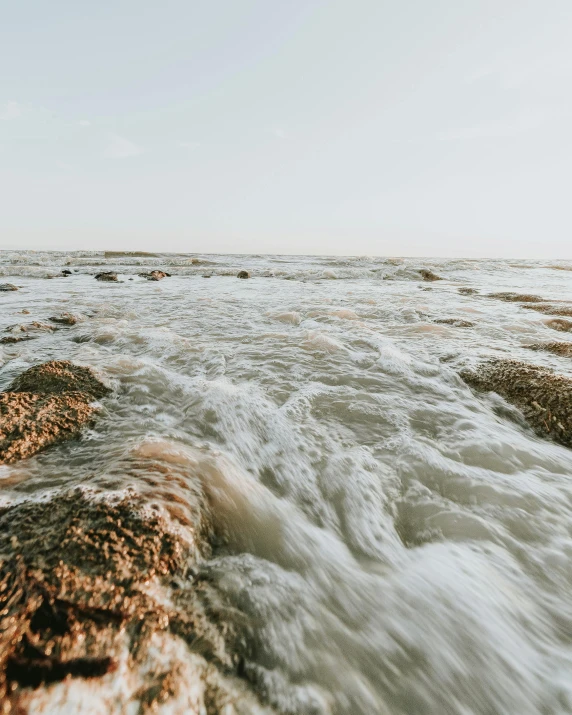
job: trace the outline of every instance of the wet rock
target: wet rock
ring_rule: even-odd
[[[17,291],[18,287],[12,284],[8,283],[0,283],[0,292],[4,292]]]
[[[478,294],[478,290],[470,287],[462,287],[458,289],[459,294],[468,295]]]
[[[58,329],[51,325],[37,321],[31,322],[33,323],[13,325],[6,328],[5,332],[9,332],[17,335],[24,333],[52,332]]]
[[[170,274],[160,270],[153,270],[146,273],[140,273],[139,276],[151,281],[157,281],[161,280],[166,277],[170,277]]]
[[[72,275],[72,271],[68,270],[69,269],[65,269],[61,271],[61,272],[63,276],[67,276]]]
[[[572,321],[567,320],[559,318],[554,318],[556,319],[549,320],[545,323],[548,327],[561,332],[568,332],[572,331]]]
[[[564,342],[550,342],[546,343],[537,343],[524,346],[528,349],[539,351],[549,352],[559,356],[572,357],[572,343]]]
[[[59,324],[71,326],[75,325],[78,321],[78,318],[74,315],[68,312],[64,312],[58,316],[53,316],[49,318],[52,321]]]
[[[538,435],[545,437],[549,437],[566,446],[572,447],[572,379],[558,374],[550,369],[514,360],[492,359],[482,364],[475,370],[463,370],[460,376],[472,387],[480,391],[494,391],[521,410],[527,420]]]
[[[95,275],[95,279],[101,281],[114,282],[118,281],[118,279],[117,274],[116,274],[112,272],[101,272]]]
[[[247,279],[251,277],[250,273],[249,272],[245,270],[242,270],[237,273],[237,278],[242,279]]]
[[[95,374],[91,368],[73,364],[69,361],[51,361],[30,368],[15,379],[9,389],[12,392],[46,393],[57,394],[63,394],[71,392],[79,392],[91,399],[99,399],[109,394],[110,390]]]
[[[5,336],[0,339],[0,344],[15,344],[24,341],[31,340],[38,336],[26,335],[21,336]]]
[[[468,328],[474,327],[475,323],[466,320],[454,318],[446,318],[444,319],[437,319],[432,322],[436,322],[435,323],[453,326],[453,327]]]
[[[432,270],[428,269],[420,269],[419,272],[424,281],[433,281],[442,280],[442,277],[433,272]]]
[[[498,293],[488,294],[488,298],[494,298],[505,301],[510,302],[517,302],[540,303],[545,302],[543,298],[535,295],[525,294],[520,294],[512,292],[500,292]]]
[[[212,587],[196,568],[197,561],[209,553],[208,532],[195,531],[192,545],[160,512],[149,509],[135,493],[105,500],[101,494],[76,489],[54,495],[48,503],[28,500],[0,509],[0,702],[9,702],[11,712],[51,711],[75,685],[75,694],[86,696],[96,712],[152,713],[164,705],[169,713],[270,713],[237,674],[242,670],[241,642],[211,594]],[[109,687],[121,676],[121,689]],[[89,690],[77,690],[88,680]]]
[[[530,310],[534,310],[542,313],[561,316],[572,316],[572,307],[568,306],[558,306],[544,303],[540,304],[536,303],[536,304],[521,306],[524,308]]]
[[[49,446],[78,436],[84,426],[92,422],[97,412],[90,402],[109,393],[110,389],[98,379],[90,368],[79,366],[67,361],[54,361],[33,367],[21,374],[12,384],[6,392],[0,393],[0,463],[11,463],[30,456]]]

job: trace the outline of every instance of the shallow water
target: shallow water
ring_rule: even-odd
[[[458,378],[458,370],[492,355],[521,359],[572,375],[572,359],[526,349],[526,344],[572,339],[546,325],[549,316],[486,295],[512,290],[572,304],[572,265],[555,262],[229,256],[106,257],[103,253],[4,252],[0,254],[0,279],[20,286],[20,291],[0,294],[0,330],[70,311],[82,318],[77,324],[27,342],[0,346],[0,390],[28,366],[51,359],[67,359],[96,368],[115,388],[114,396],[104,399],[97,426],[82,438],[0,470],[1,500],[9,502],[77,483],[112,490],[134,485],[155,500],[184,514],[187,484],[200,484],[211,502],[216,529],[225,536],[226,548],[203,568],[235,609],[228,615],[249,621],[254,652],[246,672],[269,692],[272,704],[287,713],[375,714],[572,713],[572,452],[536,436],[516,411],[496,395],[476,395]],[[137,465],[141,454],[177,468],[177,484],[143,473]],[[136,274],[157,266],[173,274],[161,282],[148,282]],[[99,270],[117,270],[121,283],[99,283],[92,277]],[[426,266],[445,278],[423,283],[417,270]],[[475,327],[463,328],[433,322],[449,318],[472,321]],[[67,267],[75,272],[67,278],[44,279]],[[251,270],[252,280],[235,279],[239,269]],[[479,294],[459,295],[461,286],[477,288]]]

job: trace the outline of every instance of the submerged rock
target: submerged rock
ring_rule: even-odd
[[[245,270],[242,270],[237,273],[237,278],[242,279],[247,279],[251,277],[250,273],[249,272]]]
[[[146,273],[140,273],[139,276],[151,281],[158,281],[166,277],[170,277],[170,274],[160,270],[153,270]]]
[[[0,283],[0,292],[18,291],[18,287],[12,284],[6,283]]]
[[[78,321],[78,318],[74,315],[68,312],[64,312],[58,316],[53,316],[48,319],[56,323],[71,326],[75,325]]]
[[[0,463],[11,463],[30,456],[49,446],[78,436],[85,425],[92,422],[96,412],[91,402],[109,393],[109,388],[102,383],[89,368],[75,365],[67,361],[54,361],[33,367],[21,374],[6,392],[0,393]]]
[[[119,280],[118,279],[117,274],[116,274],[112,272],[102,272],[95,275],[95,279],[101,281],[107,281],[111,282],[111,281],[115,282]]]
[[[540,303],[545,302],[545,300],[539,296],[528,294],[520,294],[512,292],[500,292],[498,293],[488,294],[488,298],[494,298],[505,301],[510,302],[517,302]]]
[[[27,333],[52,332],[58,329],[53,326],[46,323],[42,323],[38,321],[31,322],[33,323],[12,325],[6,328],[5,332],[9,332],[14,334]]]
[[[466,320],[455,318],[447,318],[443,319],[437,319],[433,322],[440,324],[450,325],[454,327],[467,328],[474,327],[475,323]]]
[[[562,332],[568,332],[572,331],[572,321],[567,320],[560,318],[557,318],[549,320],[544,323],[549,327],[555,330]]]
[[[572,379],[558,374],[551,369],[525,363],[515,360],[492,359],[478,366],[477,371],[467,370],[461,371],[461,377],[472,387],[481,391],[494,391],[519,408],[536,433],[544,437],[549,437],[566,446],[572,447]]]
[[[459,294],[468,295],[478,294],[478,290],[474,288],[468,287],[462,287],[458,289]]]
[[[27,335],[19,336],[12,335],[10,336],[5,336],[0,339],[0,344],[13,344],[34,339],[34,338],[38,336]]]
[[[185,538],[187,531],[176,530],[159,510],[149,509],[135,493],[106,499],[100,494],[76,489],[53,496],[48,503],[28,500],[0,509],[0,702],[9,702],[11,712],[25,712],[30,705],[49,713],[56,704],[87,699],[97,712],[241,714],[270,712],[237,675],[242,669],[241,643],[224,617],[223,606],[208,596],[212,588],[196,569],[197,561],[209,553],[208,531],[195,531],[192,542]],[[111,687],[120,677],[121,689]]]
[[[72,271],[68,270],[69,269],[65,269],[61,271],[61,272],[63,276],[67,276],[72,275]]]
[[[522,306],[523,308],[547,314],[562,316],[572,316],[572,307],[568,306],[559,306],[548,304],[541,303],[543,304],[538,304],[526,305]]]
[[[532,350],[549,352],[561,356],[572,357],[572,343],[564,342],[550,342],[546,343],[537,343],[524,346],[525,347]]]
[[[433,281],[442,280],[442,277],[433,272],[432,270],[428,269],[420,269],[419,272],[424,281]]]

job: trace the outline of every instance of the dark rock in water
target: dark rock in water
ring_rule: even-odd
[[[551,328],[563,332],[568,332],[572,331],[572,321],[567,320],[559,318],[549,320],[545,322],[546,325]]]
[[[474,327],[475,323],[466,320],[454,318],[447,318],[443,319],[437,319],[433,322],[440,324],[450,325],[454,327],[467,328]]]
[[[0,339],[0,344],[13,344],[34,339],[34,338],[38,336],[26,335],[21,336],[5,336]]]
[[[67,312],[65,312],[57,316],[50,317],[50,320],[56,323],[64,325],[73,326],[78,322],[78,318],[72,314]]]
[[[537,351],[543,351],[552,353],[556,355],[568,357],[572,357],[572,343],[564,342],[550,342],[546,343],[537,343],[524,346],[525,348]]]
[[[0,292],[18,291],[18,287],[12,284],[6,283],[1,283],[0,286]]]
[[[213,276],[210,274],[205,274],[201,276],[204,278],[210,278]]]
[[[433,281],[442,280],[442,277],[434,273],[432,270],[428,269],[420,269],[419,272],[424,281]]]
[[[510,302],[517,302],[540,303],[545,302],[543,298],[535,295],[525,294],[520,294],[512,292],[500,292],[498,293],[488,294],[488,298],[494,298],[505,301]]]
[[[249,272],[245,270],[238,271],[237,278],[243,279],[247,279],[251,277]]]
[[[67,276],[72,275],[72,271],[68,270],[69,269],[65,269],[61,271],[61,272],[63,276]]]
[[[33,367],[21,374],[5,393],[0,393],[0,463],[9,463],[28,457],[53,444],[78,436],[82,428],[93,420],[96,410],[89,404],[95,399],[102,397],[111,391],[102,383],[89,368],[79,366],[67,361],[54,361]]]
[[[459,294],[468,295],[478,294],[478,290],[470,287],[462,287],[458,289]]]
[[[10,705],[4,712],[27,712],[29,703],[35,704],[34,712],[52,712],[56,704],[61,705],[59,683],[90,679],[90,689],[85,693],[98,712],[153,713],[163,704],[174,704],[168,712],[245,713],[260,712],[261,704],[245,681],[238,679],[247,645],[224,615],[224,605],[209,595],[214,591],[207,578],[196,572],[195,563],[211,552],[206,533],[196,532],[194,546],[159,512],[150,510],[135,493],[106,500],[102,494],[76,489],[54,495],[49,502],[27,501],[0,508],[0,702]],[[109,687],[121,662],[126,669],[120,689]]]
[[[565,316],[572,317],[572,307],[568,306],[559,306],[548,304],[540,304],[536,303],[534,304],[521,306],[524,308],[530,310],[534,310],[542,313],[561,316]]]
[[[116,274],[112,272],[102,272],[95,275],[96,280],[103,281],[118,281],[117,274]]]
[[[141,251],[124,251],[126,252],[118,251],[104,251],[104,257],[106,258],[129,257],[129,258],[140,257],[158,257],[156,253],[153,253]]]
[[[170,274],[160,270],[154,270],[147,273],[141,273],[138,275],[152,281],[158,281],[166,277],[170,277]]]
[[[558,374],[550,369],[513,360],[493,359],[480,365],[476,371],[467,370],[461,371],[461,377],[472,387],[481,391],[494,391],[519,408],[536,433],[544,437],[549,437],[566,446],[572,447],[572,379]]]
[[[79,392],[91,399],[98,399],[108,394],[111,390],[99,380],[91,368],[77,365],[67,361],[52,361],[29,368],[15,379],[9,389],[12,392],[21,392],[62,394],[72,392]]]

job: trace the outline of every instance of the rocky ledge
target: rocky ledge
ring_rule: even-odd
[[[198,525],[196,529],[175,528],[160,507],[149,508],[133,490],[115,496],[78,488],[54,495],[47,501],[26,501],[0,508],[0,700],[6,712],[62,712],[61,703],[88,702],[95,712],[236,714],[272,712],[261,704],[246,682],[237,677],[244,664],[244,640],[228,623],[207,578],[202,578],[197,566],[210,549],[207,533]]]
[[[482,364],[475,370],[463,370],[460,376],[472,387],[480,391],[494,391],[521,410],[526,419],[538,435],[551,438],[565,446],[572,447],[572,379],[556,373],[550,369],[513,360],[493,359]]]
[[[171,275],[161,270],[153,270],[146,273],[140,273],[139,276],[151,281],[157,281],[161,280],[166,277],[171,277]]]
[[[442,277],[436,274],[430,269],[420,269],[419,272],[421,276],[424,281],[433,281],[442,280]]]
[[[53,444],[78,436],[84,426],[92,422],[96,411],[90,403],[108,394],[110,390],[98,379],[90,368],[75,365],[67,361],[52,361],[29,369],[19,376],[7,390],[0,394],[0,463],[11,463],[30,456]]]

